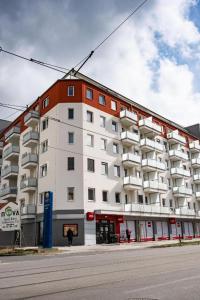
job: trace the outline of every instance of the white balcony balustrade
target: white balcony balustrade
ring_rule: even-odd
[[[17,143],[19,141],[20,133],[20,128],[16,126],[14,127],[13,127],[8,131],[5,133],[5,142],[8,143]]]
[[[138,134],[128,131],[124,131],[122,132],[121,133],[121,141],[123,145],[128,146],[134,145],[139,143],[139,140],[140,138]]]
[[[17,187],[4,187],[6,188],[2,188],[0,191],[0,198],[3,200],[15,200],[17,195]]]
[[[151,205],[137,204],[131,203],[133,204],[126,204],[125,207],[125,211],[130,212],[136,215],[144,215],[146,216],[154,214],[160,215],[163,214],[169,215],[171,212],[169,207],[162,207],[158,205]]]
[[[140,131],[144,133],[145,134],[156,134],[158,135],[162,133],[162,127],[151,120],[152,119],[147,118],[145,119],[139,120],[139,125]]]
[[[192,167],[195,168],[200,168],[200,158],[193,158],[191,162],[192,162]]]
[[[189,145],[190,150],[193,154],[194,153],[196,152],[196,153],[199,152],[200,152],[200,146],[199,141],[193,141],[195,142],[191,142]]]
[[[27,154],[22,156],[22,159],[21,164],[24,169],[31,169],[36,167],[38,163],[38,156],[37,154],[29,153]]]
[[[196,214],[195,210],[189,209],[185,207],[180,207],[182,208],[176,208],[175,211],[176,214],[179,215],[191,216],[195,216]]]
[[[16,165],[12,165],[4,167],[1,171],[1,177],[5,179],[7,179],[16,178],[18,175],[19,171],[19,167]]]
[[[23,143],[24,147],[30,147],[30,148],[38,144],[39,140],[39,133],[35,131],[30,131],[26,133],[23,137]]]
[[[142,167],[144,171],[149,171],[153,170],[166,171],[166,165],[163,163],[159,161],[152,159],[143,159],[142,162]]]
[[[169,156],[170,160],[174,161],[178,160],[182,160],[187,161],[189,160],[188,154],[185,153],[178,150],[170,150],[169,152]]]
[[[24,120],[24,124],[29,127],[35,127],[39,122],[39,113],[36,111],[33,111],[29,112],[29,113],[25,115]]]
[[[155,192],[162,193],[167,191],[167,184],[160,182],[156,180],[152,180],[150,181],[144,181],[143,183],[144,191],[147,192],[153,192],[151,193]]]
[[[147,152],[151,150],[158,151],[156,152],[161,152],[161,153],[165,151],[165,149],[164,145],[163,145],[158,142],[151,140],[147,138],[145,138],[140,141],[140,144],[142,151]]]
[[[188,188],[187,188],[184,186],[181,186],[177,187],[173,187],[173,191],[174,197],[191,197],[192,195],[192,189]]]
[[[194,183],[198,184],[199,182],[200,184],[200,174],[195,174],[194,173],[193,178]]]
[[[182,169],[184,168],[171,168],[171,176],[174,178],[188,177],[192,176],[191,175],[189,170]]]
[[[177,133],[177,132],[174,131],[169,133],[168,132],[167,136],[169,143],[174,144],[178,143],[182,144],[185,144],[186,142],[186,138]]]
[[[22,192],[32,192],[36,191],[37,185],[37,178],[34,178],[30,177],[28,178],[24,179],[26,180],[21,181],[20,186],[20,190],[21,188]]]
[[[123,185],[125,190],[134,190],[141,189],[142,185],[142,178],[140,178],[132,176],[126,176],[128,177],[124,177],[123,181]]]
[[[130,126],[137,123],[137,119],[138,119],[136,114],[135,113],[128,110],[124,110],[120,111],[120,118],[122,125],[126,126]]]
[[[3,150],[3,159],[6,160],[10,161],[15,160],[17,160],[19,156],[20,149],[19,146],[12,146],[12,145],[8,147]]]
[[[134,154],[130,153],[126,153],[122,154],[122,162],[124,167],[131,167],[136,166],[140,164],[141,164],[141,156],[139,155]]]
[[[28,204],[22,207],[21,208],[21,214],[22,216],[27,215],[35,215],[36,211],[36,206],[32,204]]]

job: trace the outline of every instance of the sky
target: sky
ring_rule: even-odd
[[[149,0],[146,4],[97,50],[93,56],[84,67],[81,72],[120,93],[177,123],[186,126],[200,122],[200,3],[196,0]],[[84,57],[116,27],[143,0],[75,0],[31,0],[0,0],[0,46],[4,49],[22,55],[68,68],[72,67]],[[62,74],[0,52],[0,102],[22,105],[27,105],[33,102],[39,96],[55,81],[63,76]],[[10,116],[14,111],[0,107],[0,118],[12,120],[17,114]]]

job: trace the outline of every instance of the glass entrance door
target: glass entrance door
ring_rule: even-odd
[[[112,236],[113,236],[115,232],[114,231],[114,223],[112,223],[108,220],[100,220],[96,225],[96,240],[97,244],[107,243],[105,244],[107,244],[112,242]]]

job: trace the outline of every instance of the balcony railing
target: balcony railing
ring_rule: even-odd
[[[140,143],[141,147],[143,148],[147,147],[145,148],[149,148],[155,150],[159,150],[157,151],[163,152],[164,150],[164,145],[161,144],[155,141],[151,140],[147,138],[145,138],[141,140]]]
[[[23,137],[23,142],[24,146],[26,144],[28,144],[28,142],[33,141],[38,142],[39,138],[39,133],[35,131],[30,131],[26,133]]]
[[[200,182],[200,174],[197,174],[193,175],[193,180],[196,181]]]
[[[2,177],[6,177],[5,176],[13,174],[16,175],[19,173],[19,167],[16,165],[11,165],[9,166],[8,166],[3,169],[2,168],[1,175]]]
[[[15,155],[19,155],[20,150],[19,146],[10,146],[4,150],[3,153],[3,158],[5,159],[12,154]]]
[[[0,150],[4,149],[3,148],[3,141],[0,141]]]
[[[20,185],[20,189],[23,190],[29,188],[36,188],[37,186],[37,178],[32,178],[30,177],[26,179],[22,181],[21,181]]]
[[[183,186],[179,186],[181,187],[173,187],[173,191],[174,195],[181,196],[185,196],[183,195],[187,196],[191,196],[192,194],[192,189],[187,188]]]
[[[177,143],[185,144],[186,142],[186,138],[182,136],[175,132],[171,132],[167,134],[168,139],[173,141],[174,142],[179,142]]]
[[[200,200],[200,191],[196,191],[195,194],[196,198],[199,198]]]
[[[151,132],[151,130],[157,132],[157,133],[161,133],[162,131],[162,127],[159,125],[153,122],[149,119],[141,119],[143,120],[139,120],[139,127],[141,128],[143,127],[150,130]]]
[[[142,185],[142,178],[139,178],[131,176],[127,176],[126,178],[125,176],[123,180],[124,188],[127,187],[127,188],[130,187],[130,189],[137,187],[139,187],[139,189]]]
[[[142,162],[142,167],[148,167],[158,169],[165,171],[166,169],[166,165],[163,163],[159,161],[152,159],[143,159]]]
[[[190,209],[183,207],[179,208],[177,208],[175,209],[175,213],[178,215],[195,216],[196,214],[195,210]]]
[[[174,159],[175,158],[183,160],[188,160],[189,158],[187,154],[177,150],[170,150],[169,153],[169,157]]]
[[[16,135],[19,136],[20,134],[20,128],[18,127],[13,127],[7,132],[6,132],[5,136],[5,140],[6,140],[12,136],[12,135]]]
[[[134,204],[126,204],[125,207],[125,211],[134,212],[138,213],[142,215],[143,214],[171,214],[170,208],[168,207],[162,207],[158,205],[154,205]]]
[[[11,195],[16,196],[17,194],[17,187],[8,187],[1,189],[0,193],[0,197],[4,197],[8,195]]]
[[[28,121],[32,121],[30,120],[37,122],[38,122],[39,117],[39,113],[36,111],[32,111],[28,113],[24,118],[24,123],[26,124],[30,122]]]
[[[126,153],[122,154],[122,160],[123,164],[131,165],[131,164],[135,165],[136,164],[140,164],[141,162],[141,156],[130,153]]]
[[[30,153],[22,157],[22,161],[21,165],[23,166],[27,164],[37,164],[38,160],[38,156],[39,155]]]
[[[21,208],[21,215],[32,215],[36,213],[36,206],[32,204],[27,204],[29,205],[26,205],[22,207]]]
[[[199,141],[193,141],[195,142],[191,142],[189,145],[189,149],[190,147],[191,152],[199,152],[200,150],[200,146]]]
[[[125,131],[121,132],[121,139],[122,143],[132,144],[136,144],[139,143],[139,135],[135,133],[128,131]]]
[[[195,167],[195,166],[198,167],[199,166],[200,168],[200,158],[195,158],[193,159],[192,160],[192,166]]]
[[[133,112],[127,110],[124,110],[120,111],[120,117],[122,123],[123,121],[126,125],[130,125],[133,124],[137,122],[137,115]]]
[[[167,184],[154,180],[155,181],[144,181],[143,185],[144,187],[144,189],[151,190],[157,190],[166,191],[167,189]]]
[[[175,175],[187,177],[190,177],[190,171],[189,170],[185,170],[182,168],[171,168],[171,175]]]

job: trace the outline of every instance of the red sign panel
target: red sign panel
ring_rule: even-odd
[[[95,216],[94,217],[94,212],[87,212],[86,217],[87,217],[87,221],[93,221]]]
[[[176,224],[176,219],[174,218],[170,218],[169,220],[170,224]]]

